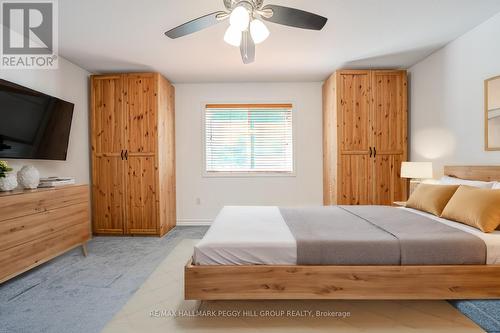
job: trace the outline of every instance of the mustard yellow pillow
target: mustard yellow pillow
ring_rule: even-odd
[[[494,231],[500,224],[500,190],[484,189],[461,185],[455,193],[446,206],[441,217],[472,226],[486,233]]]
[[[433,214],[437,216],[440,216],[443,210],[452,196],[459,187],[459,185],[446,185],[424,184],[420,184],[412,194],[406,204],[406,207],[415,209]]]

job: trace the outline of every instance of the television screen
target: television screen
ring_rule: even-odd
[[[74,104],[62,100],[0,79],[0,158],[29,159],[66,160],[67,151],[72,119]]]

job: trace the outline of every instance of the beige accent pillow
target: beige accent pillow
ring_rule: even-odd
[[[437,216],[440,216],[443,210],[452,196],[459,187],[459,185],[445,185],[423,184],[419,184],[406,203],[406,207],[415,209],[433,214]]]
[[[441,217],[459,222],[476,228],[487,233],[494,231],[500,224],[500,190],[485,189],[481,189],[468,186],[462,185],[455,193],[446,206]]]

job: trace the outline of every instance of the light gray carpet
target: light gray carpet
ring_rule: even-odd
[[[123,306],[159,264],[182,239],[200,239],[206,231],[207,227],[177,227],[163,238],[141,237],[96,237],[89,244],[89,256],[83,258],[80,247],[1,285],[0,290],[0,332],[13,332],[88,333],[99,332],[105,325]]]
[[[89,256],[84,259],[79,248],[71,251],[0,286],[0,332],[16,333],[20,332],[81,333],[98,333],[105,325],[123,306],[159,264],[182,239],[201,239],[207,229],[206,227],[177,227],[162,239],[141,237],[130,238],[114,237],[96,237],[89,244]],[[461,311],[489,332],[500,332],[500,301],[461,301],[452,303]]]

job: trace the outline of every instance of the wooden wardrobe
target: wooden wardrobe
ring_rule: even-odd
[[[395,201],[407,201],[408,182],[400,177],[401,163],[407,160],[407,125],[408,121],[407,98],[407,71],[379,70],[342,70],[333,74],[323,85],[323,143],[324,165],[324,205],[340,204],[349,205],[390,205]]]
[[[91,76],[91,124],[92,170],[93,232],[97,234],[120,235],[153,235],[162,236],[176,225],[175,154],[174,103],[174,87],[163,77],[156,73],[130,73],[128,74],[97,75]]]

